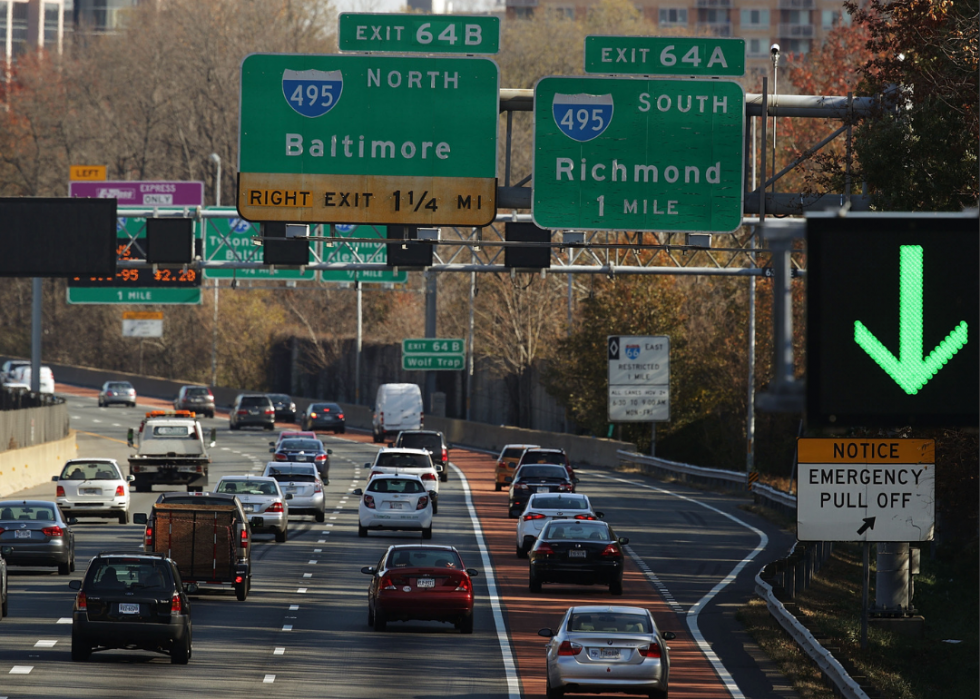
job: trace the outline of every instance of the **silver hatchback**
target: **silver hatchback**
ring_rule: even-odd
[[[311,463],[269,462],[266,467],[263,476],[274,478],[279,484],[286,496],[292,496],[289,502],[289,509],[292,514],[312,514],[317,522],[323,522],[325,518],[325,501],[322,481],[315,465]]]

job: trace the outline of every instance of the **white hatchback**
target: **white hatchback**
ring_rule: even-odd
[[[56,502],[66,517],[93,517],[118,518],[119,524],[127,524],[129,520],[130,495],[129,484],[133,476],[124,477],[117,462],[112,459],[77,459],[68,461],[59,476],[55,476],[51,479],[58,484],[56,488]]]
[[[433,500],[433,513],[438,514],[439,477],[431,458],[431,454],[427,450],[404,448],[382,448],[378,452],[373,463],[365,464],[365,468],[370,470],[368,480],[380,474],[406,474],[418,476],[422,481]]]
[[[376,476],[369,481],[364,492],[359,488],[354,490],[353,494],[361,496],[359,507],[358,535],[365,538],[369,530],[410,530],[421,531],[423,539],[432,539],[432,499],[419,476],[403,474],[395,475],[383,474]]]
[[[587,496],[579,493],[535,493],[531,495],[523,514],[519,516],[516,534],[516,554],[518,558],[527,558],[528,552],[533,546],[545,524],[555,519],[595,520],[604,518],[603,512],[595,512]]]

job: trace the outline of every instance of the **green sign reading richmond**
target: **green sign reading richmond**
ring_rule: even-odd
[[[499,51],[500,28],[500,18],[492,16],[417,15],[400,13],[391,14],[356,13],[341,13],[339,20],[339,47],[341,51],[402,52],[477,54],[495,54]]]
[[[652,37],[630,36],[587,36],[585,40],[585,73],[662,75],[671,76],[742,76],[745,72],[745,39],[707,37]]]
[[[534,185],[532,213],[535,224],[546,229],[731,232],[741,225],[743,202],[743,152],[744,90],[735,82],[716,80],[662,80],[627,78],[545,77],[536,84],[534,99]]]

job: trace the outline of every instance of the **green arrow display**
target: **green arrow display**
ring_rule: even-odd
[[[917,245],[902,245],[900,249],[899,287],[899,354],[898,359],[881,343],[861,321],[854,321],[854,340],[908,395],[915,395],[968,341],[968,324],[962,320],[923,360],[923,248]]]

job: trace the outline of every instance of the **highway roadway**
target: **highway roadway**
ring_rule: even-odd
[[[536,698],[544,696],[543,643],[536,630],[557,624],[566,607],[579,603],[637,604],[650,608],[661,627],[679,635],[671,644],[671,698],[792,699],[795,695],[750,642],[734,618],[736,608],[752,596],[753,577],[762,564],[782,556],[793,542],[791,536],[738,507],[744,500],[596,468],[580,469],[579,491],[588,493],[620,536],[630,537],[623,597],[611,597],[605,588],[548,585],[536,596],[527,591],[527,563],[514,555],[516,521],[506,517],[506,492],[494,493],[490,455],[454,448],[449,482],[442,484],[432,542],[457,546],[467,567],[479,569],[474,635],[462,637],[451,625],[432,622],[391,623],[384,634],[367,627],[366,592],[369,579],[359,568],[377,563],[388,544],[419,539],[412,533],[371,533],[366,540],[356,536],[358,498],[349,492],[364,485],[364,465],[377,451],[368,436],[352,434],[322,437],[332,452],[326,523],[316,524],[310,516],[291,519],[288,543],[276,544],[271,535],[255,535],[253,587],[247,600],[206,595],[193,598],[194,652],[189,666],[172,666],[166,656],[136,651],[102,651],[83,664],[70,662],[70,621],[73,596],[67,581],[83,576],[88,559],[98,551],[137,548],[143,527],[85,518],[75,526],[78,568],[71,576],[60,576],[52,569],[10,568],[10,615],[0,623],[0,699],[107,698],[265,695],[357,699],[396,697]],[[137,409],[97,407],[94,391],[58,385],[67,399],[80,457],[114,457],[126,468],[126,430],[139,424],[145,410],[165,404],[145,398]],[[269,457],[270,431],[230,431],[220,414],[203,425],[219,427],[210,475],[213,484],[223,475],[260,472]],[[157,494],[132,493],[131,513],[148,511]],[[16,497],[53,499],[54,483],[19,492]]]

